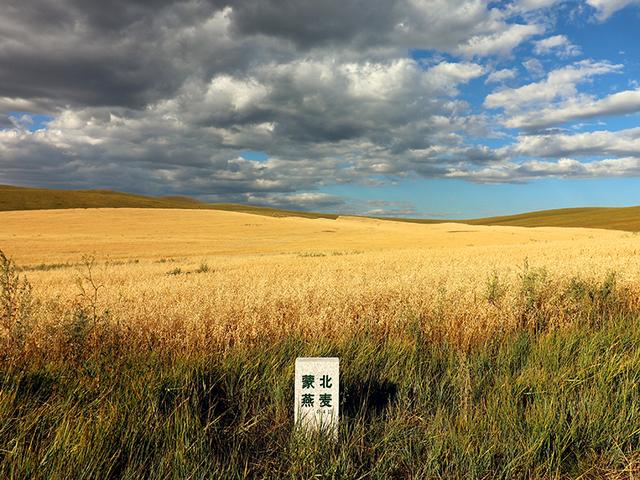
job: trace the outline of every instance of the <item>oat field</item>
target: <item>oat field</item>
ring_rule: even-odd
[[[427,225],[348,217],[334,219],[278,218],[225,211],[121,208],[0,212],[0,248],[9,260],[4,261],[0,398],[0,473],[7,478],[115,477],[128,478],[313,478],[571,478],[579,476],[629,478],[636,474],[640,433],[640,328],[640,236],[634,233],[600,229],[475,226],[450,223]],[[344,366],[345,417],[338,445],[301,446],[291,431],[290,381],[295,355],[337,354]]]
[[[71,210],[0,213],[4,227],[0,240],[3,250],[23,269],[41,302],[38,314],[38,328],[61,321],[88,285],[83,257],[90,256],[96,261],[91,274],[99,289],[94,306],[109,313],[110,321],[137,329],[151,330],[160,342],[187,344],[246,342],[259,338],[297,334],[336,338],[347,332],[367,327],[392,335],[403,331],[409,317],[427,321],[437,316],[435,327],[465,343],[499,330],[513,328],[518,320],[518,278],[529,273],[544,272],[549,281],[599,280],[615,272],[617,281],[629,289],[634,301],[640,301],[640,236],[634,233],[592,229],[492,227],[451,224],[422,225],[355,218],[319,219],[264,217],[232,212],[180,210],[118,209],[82,209]],[[554,322],[567,322],[566,314],[550,305],[549,319]]]

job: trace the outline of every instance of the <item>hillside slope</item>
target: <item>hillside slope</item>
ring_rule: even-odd
[[[61,190],[20,187],[0,185],[0,211],[82,208],[163,208],[223,210],[277,217],[288,217],[321,218],[336,219],[338,214],[315,213],[236,204],[207,204],[188,197],[154,197],[104,190]],[[430,224],[452,222],[474,225],[540,227],[574,227],[640,231],[640,206],[632,207],[593,207],[546,210],[513,215],[464,220],[387,218],[375,217],[385,220]]]
[[[640,206],[628,207],[608,208],[600,207],[561,209],[532,212],[515,215],[494,217],[465,221],[465,223],[477,225],[494,225],[536,227],[578,227],[611,229],[633,231],[640,231]]]
[[[188,197],[152,197],[106,190],[64,190],[35,188],[0,185],[0,211],[59,209],[80,208],[166,208],[189,209],[207,209],[242,212],[278,217],[291,216],[296,216],[308,218],[328,218],[335,219],[338,215],[293,211],[262,207],[234,204],[207,204]]]

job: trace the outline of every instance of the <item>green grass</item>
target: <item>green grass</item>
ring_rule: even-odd
[[[30,188],[0,185],[0,211],[76,208],[159,208],[210,209],[279,217],[295,216],[309,218],[321,218],[336,219],[339,214],[306,212],[236,204],[208,204],[186,197],[151,197],[104,190],[61,190]],[[427,224],[433,224],[454,221],[462,224],[537,227],[575,227],[613,229],[640,232],[640,206],[637,207],[605,208],[594,207],[548,210],[515,215],[466,220],[424,219],[415,219],[380,217],[373,217],[378,219]]]
[[[572,478],[590,472],[592,479],[627,467],[640,448],[640,330],[636,318],[622,317],[598,329],[583,326],[535,337],[525,331],[481,345],[464,354],[446,345],[420,342],[394,343],[371,337],[349,338],[339,343],[303,340],[294,338],[219,355],[213,353],[189,359],[164,358],[151,352],[115,357],[101,352],[73,362],[34,362],[5,366],[0,377],[0,477],[9,479],[36,478],[451,478]],[[292,428],[293,377],[295,356],[335,355],[341,357],[342,419],[338,440],[297,437]]]

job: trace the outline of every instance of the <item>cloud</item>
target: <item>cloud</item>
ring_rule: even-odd
[[[525,40],[535,35],[543,33],[544,29],[538,25],[529,25],[513,24],[508,29],[488,35],[480,35],[472,37],[464,44],[460,45],[457,49],[458,52],[467,56],[486,56],[496,54],[506,55]]]
[[[451,152],[476,158],[460,131],[482,131],[485,118],[469,114],[469,104],[457,98],[463,85],[487,72],[479,61],[433,61],[426,67],[407,57],[407,48],[430,49],[454,54],[462,48],[473,56],[507,54],[539,27],[513,24],[507,12],[476,0],[401,0],[365,2],[361,0],[290,1],[283,16],[281,2],[248,0],[118,1],[115,5],[93,0],[35,0],[27,7],[16,0],[7,0],[0,23],[0,182],[46,186],[105,187],[153,194],[180,193],[227,201],[260,201],[284,206],[289,200],[319,207],[327,198],[313,195],[327,183],[376,183],[383,176],[442,173],[444,163],[458,161]],[[32,132],[7,116],[14,111],[50,114],[53,118],[44,131]],[[269,159],[262,161],[242,159],[241,152],[248,149],[267,152]]]
[[[576,56],[581,54],[581,49],[577,46],[571,43],[565,35],[556,35],[534,42],[534,53],[538,55],[547,55],[553,53],[562,58]]]
[[[231,125],[236,126],[227,133],[236,133],[241,125],[271,124],[271,137],[301,142],[338,141],[362,137],[388,136],[390,129],[411,126],[411,122],[428,121],[432,113],[450,113],[453,106],[438,97],[456,95],[458,85],[483,74],[483,68],[477,64],[442,62],[425,71],[414,61],[407,58],[384,63],[339,63],[331,58],[319,58],[314,60],[306,59],[284,64],[267,64],[253,69],[252,75],[238,78],[225,75],[213,78],[208,84],[196,83],[187,85],[171,100],[158,103],[157,108],[164,115],[176,115],[186,123],[221,128]],[[226,136],[228,144],[234,143],[232,136]]]
[[[445,92],[450,95],[456,95],[458,86],[485,74],[485,69],[480,65],[468,62],[455,63],[451,62],[441,62],[428,70],[426,74],[426,82],[436,91]]]
[[[119,2],[106,8],[104,2],[37,1],[29,8],[21,8],[18,1],[4,9],[0,24],[0,89],[3,97],[17,101],[30,102],[32,106],[41,110],[55,111],[56,107],[75,106],[123,106],[140,109],[153,100],[171,94],[200,62],[207,61],[228,68],[225,62],[242,63],[242,58],[229,59],[221,52],[231,48],[228,31],[228,20],[223,12],[207,4],[185,3],[178,9],[173,2],[156,2],[152,5],[141,1]],[[217,59],[203,53],[195,42],[206,40],[211,51],[218,50]],[[184,56],[185,51],[190,52],[191,58]],[[200,18],[204,13],[206,20]]]
[[[416,216],[418,213],[413,205],[409,202],[402,202],[379,200],[368,200],[363,207],[363,214],[371,216],[403,217],[408,216]]]
[[[375,211],[407,215],[411,206],[396,204],[369,204],[322,193],[327,185],[379,185],[410,177],[446,178],[468,172],[519,171],[505,167],[528,148],[522,135],[512,148],[491,148],[481,143],[503,134],[501,126],[517,125],[529,130],[578,116],[625,112],[636,103],[635,90],[600,99],[585,96],[577,87],[599,75],[620,71],[623,66],[588,60],[553,70],[542,80],[510,89],[503,82],[517,79],[520,47],[532,41],[537,54],[569,55],[573,48],[565,36],[546,33],[552,26],[539,11],[561,2],[549,0],[527,0],[509,3],[474,0],[371,0],[286,1],[286,16],[279,0],[162,0],[158,1],[34,0],[28,3],[6,0],[0,20],[0,183],[91,188],[111,188],[151,194],[187,194],[213,201],[251,202],[288,208]],[[581,139],[608,154],[633,158],[631,132],[621,139]],[[483,103],[495,112],[483,112],[465,90],[467,84],[484,76],[493,90]],[[37,132],[28,124],[31,114],[46,114],[53,119]],[[557,149],[579,157],[579,150],[568,145],[574,140],[556,138]],[[267,159],[245,159],[241,155],[248,150],[266,152]]]
[[[522,64],[530,75],[537,78],[543,77],[545,73],[544,67],[538,59],[532,58],[522,62]]]
[[[577,98],[568,100],[560,105],[522,114],[515,115],[506,120],[505,125],[512,128],[537,129],[564,123],[569,121],[633,113],[640,111],[640,89],[618,92],[600,99],[594,99],[588,96],[581,96]]]
[[[206,82],[196,80],[186,83],[172,98],[151,104],[143,111],[107,108],[68,109],[59,113],[46,130],[33,133],[16,129],[0,132],[4,168],[0,180],[10,183],[18,179],[30,184],[59,184],[72,177],[76,186],[110,186],[147,193],[182,193],[238,201],[258,200],[285,206],[284,197],[303,200],[292,195],[298,190],[310,192],[329,183],[366,183],[374,176],[414,170],[427,171],[427,155],[398,161],[395,157],[411,150],[429,149],[432,145],[445,143],[460,149],[463,140],[454,133],[476,120],[462,118],[466,106],[452,99],[459,85],[483,74],[484,68],[471,62],[441,62],[425,70],[416,62],[407,58],[383,63],[340,63],[331,58],[300,59],[282,64],[266,64],[253,69],[250,76],[219,75]],[[241,152],[247,149],[266,151],[269,157],[266,161],[254,161],[241,158]],[[443,152],[431,150],[428,161],[436,164]]]
[[[503,69],[494,71],[489,74],[485,82],[486,84],[493,83],[501,83],[507,80],[513,79],[516,77],[517,73],[515,69]]]
[[[495,91],[485,97],[484,106],[493,109],[503,109],[506,114],[501,121],[506,127],[530,130],[537,130],[575,120],[631,113],[640,110],[640,90],[631,90],[615,93],[599,99],[578,91],[577,85],[590,79],[595,76],[620,72],[622,65],[605,62],[595,62],[591,60],[585,60],[551,71],[543,81],[531,83],[517,88],[503,88]]]
[[[554,158],[576,156],[633,156],[640,157],[640,128],[633,128],[614,132],[605,130],[572,134],[563,134],[520,135],[513,146],[509,147],[511,155],[519,155]]]
[[[287,15],[282,14],[282,2],[276,0],[246,1],[233,2],[230,18],[235,32],[244,35],[261,35],[288,40],[301,49],[347,45],[356,50],[384,47],[434,49],[452,53],[463,51],[470,55],[486,55],[509,53],[514,47],[539,30],[538,26],[509,24],[507,12],[488,7],[486,2],[474,0],[328,0],[321,2],[310,2],[306,0],[291,0],[287,2]]]
[[[251,194],[246,197],[246,202],[255,205],[268,206],[278,208],[299,210],[340,212],[348,208],[344,198],[337,196],[320,192],[299,192],[290,194]]]
[[[559,3],[564,0],[519,0],[515,2],[514,7],[515,10],[521,12],[526,12],[548,8],[553,6]]]
[[[606,62],[594,62],[590,60],[585,60],[572,65],[551,71],[545,80],[516,88],[506,88],[493,92],[485,98],[484,105],[489,108],[503,108],[509,110],[520,109],[524,106],[549,102],[562,98],[573,96],[577,93],[576,84],[595,76],[620,71],[623,65]]]
[[[526,182],[546,178],[591,178],[640,176],[640,157],[625,157],[584,162],[569,158],[562,158],[556,161],[545,161],[533,160],[520,163],[508,162],[498,165],[475,170],[460,169],[452,170],[447,177],[462,179],[482,183],[513,183]]]
[[[408,48],[431,49],[452,53],[464,51],[468,55],[506,54],[541,28],[535,25],[511,24],[506,13],[477,0],[372,0],[329,0],[321,2],[294,0],[287,2],[287,15],[282,14],[282,3],[275,0],[195,0],[147,2],[140,0],[110,2],[66,0],[33,0],[27,9],[19,0],[6,0],[0,20],[0,94],[6,104],[27,104],[34,110],[51,112],[69,106],[114,106],[140,109],[162,98],[169,98],[187,81],[208,80],[215,75],[242,75],[261,63],[291,62],[301,57],[330,56],[354,61],[391,59],[403,55]]]
[[[586,0],[586,3],[597,10],[596,18],[601,21],[605,21],[616,12],[631,5],[640,5],[640,0]]]

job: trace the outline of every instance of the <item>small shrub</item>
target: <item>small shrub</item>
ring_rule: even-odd
[[[76,284],[81,292],[78,295],[80,309],[85,310],[93,322],[97,323],[101,316],[98,312],[98,295],[99,291],[104,285],[98,284],[94,276],[94,272],[96,264],[95,256],[87,255],[82,256],[82,263],[83,269],[80,274],[76,279]]]
[[[155,262],[153,263],[162,263],[160,264],[167,263],[172,263],[176,262],[176,260],[172,258],[162,258],[158,260],[153,261]]]
[[[565,294],[569,299],[575,302],[579,302],[584,300],[584,299],[588,298],[590,292],[590,288],[589,284],[585,281],[577,277],[573,277],[570,281],[566,289]]]
[[[83,269],[75,280],[79,291],[67,321],[63,324],[68,350],[72,357],[80,355],[83,351],[90,336],[96,332],[97,327],[105,328],[109,315],[109,310],[100,308],[99,292],[104,286],[96,281],[94,272],[96,265],[95,257],[86,255],[82,257]]]
[[[487,301],[492,305],[498,307],[506,293],[507,287],[500,280],[498,274],[494,271],[492,275],[487,279],[486,292]]]
[[[23,342],[29,327],[29,320],[33,302],[32,297],[31,286],[26,278],[21,278],[14,263],[0,250],[0,325],[9,336],[9,338],[15,341]]]
[[[548,278],[547,271],[543,268],[538,269],[530,268],[527,259],[525,259],[523,270],[519,275],[520,281],[520,294],[519,298],[520,308],[520,313],[519,320],[521,328],[532,329],[535,331],[543,330],[546,326],[546,320],[543,310],[543,306],[545,302],[545,290]]]
[[[172,276],[176,276],[182,274],[183,272],[181,268],[177,267],[178,268],[173,269],[168,272],[167,271],[167,275]]]
[[[49,264],[43,263],[37,265],[22,267],[17,268],[20,271],[49,271],[63,269],[71,267],[76,265],[75,265],[68,262],[64,263],[53,263]]]
[[[594,280],[589,281],[576,277],[572,278],[569,283],[564,292],[564,298],[568,301],[568,305],[571,313],[574,317],[578,316],[594,326],[601,324],[603,315],[610,314],[616,311],[620,306],[620,296],[617,290],[617,282],[615,273],[611,273],[600,283]]]
[[[65,327],[67,338],[69,345],[74,352],[74,353],[84,345],[89,334],[92,328],[90,317],[86,310],[77,304],[72,313],[70,320],[66,323]]]
[[[203,262],[204,263],[201,263],[199,267],[195,272],[196,273],[206,273],[210,271],[210,268],[207,263]]]
[[[601,302],[605,302],[610,300],[614,297],[617,283],[617,280],[615,272],[610,272],[600,286],[597,292],[597,300]]]

